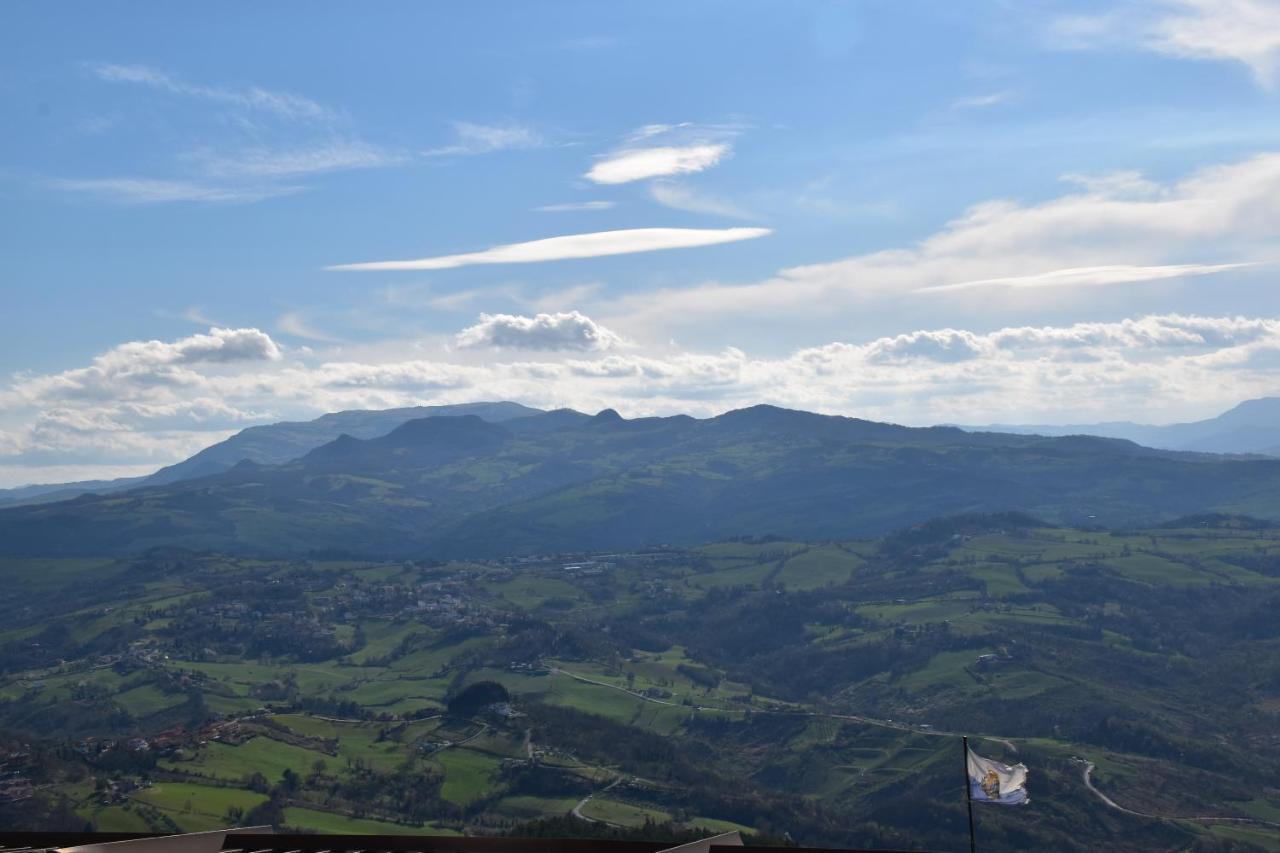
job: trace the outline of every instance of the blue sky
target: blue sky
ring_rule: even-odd
[[[1280,204],[1280,0],[1151,0],[1147,2],[733,2],[674,3],[86,4],[7,3],[0,13],[0,275],[6,283],[0,349],[0,484],[145,472],[250,424],[344,408],[511,397],[535,405],[706,415],[760,401],[903,422],[1131,419],[1157,421],[1207,416],[1247,397],[1279,392],[1280,300],[1273,283]]]

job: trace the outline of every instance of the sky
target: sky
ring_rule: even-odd
[[[550,408],[707,416],[759,402],[907,424],[1168,422],[1212,416],[1243,400],[1280,392],[1280,0],[951,0],[544,2],[13,3],[0,8],[0,486],[145,474],[249,426],[338,410],[505,399]]]

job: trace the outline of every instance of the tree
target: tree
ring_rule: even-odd
[[[474,715],[487,705],[509,701],[509,693],[503,685],[493,681],[478,681],[463,689],[448,701],[447,709],[451,715],[468,717]]]

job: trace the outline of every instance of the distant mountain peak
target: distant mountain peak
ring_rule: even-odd
[[[406,442],[416,442],[423,439],[432,440],[444,437],[464,436],[488,429],[502,432],[501,428],[488,423],[476,415],[465,415],[424,417],[407,421],[394,429],[384,438],[388,444],[400,444]]]
[[[1267,424],[1275,424],[1280,423],[1280,397],[1264,397],[1243,401],[1217,417],[1221,420],[1237,423],[1244,421],[1254,422],[1249,425],[1263,425],[1256,422],[1261,421]]]
[[[1125,439],[1150,448],[1213,453],[1280,455],[1280,397],[1265,397],[1244,401],[1217,416],[1197,421],[1157,425],[1121,421],[1081,424],[1052,425],[1048,424],[999,424],[963,427],[967,430],[1052,436],[1083,435]]]

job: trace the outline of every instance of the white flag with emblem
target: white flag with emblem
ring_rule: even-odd
[[[970,750],[967,754],[967,767],[971,799],[976,802],[987,802],[1006,805],[1025,804],[1028,800],[1026,785],[1027,768],[1021,763],[1011,766],[983,757]]]

